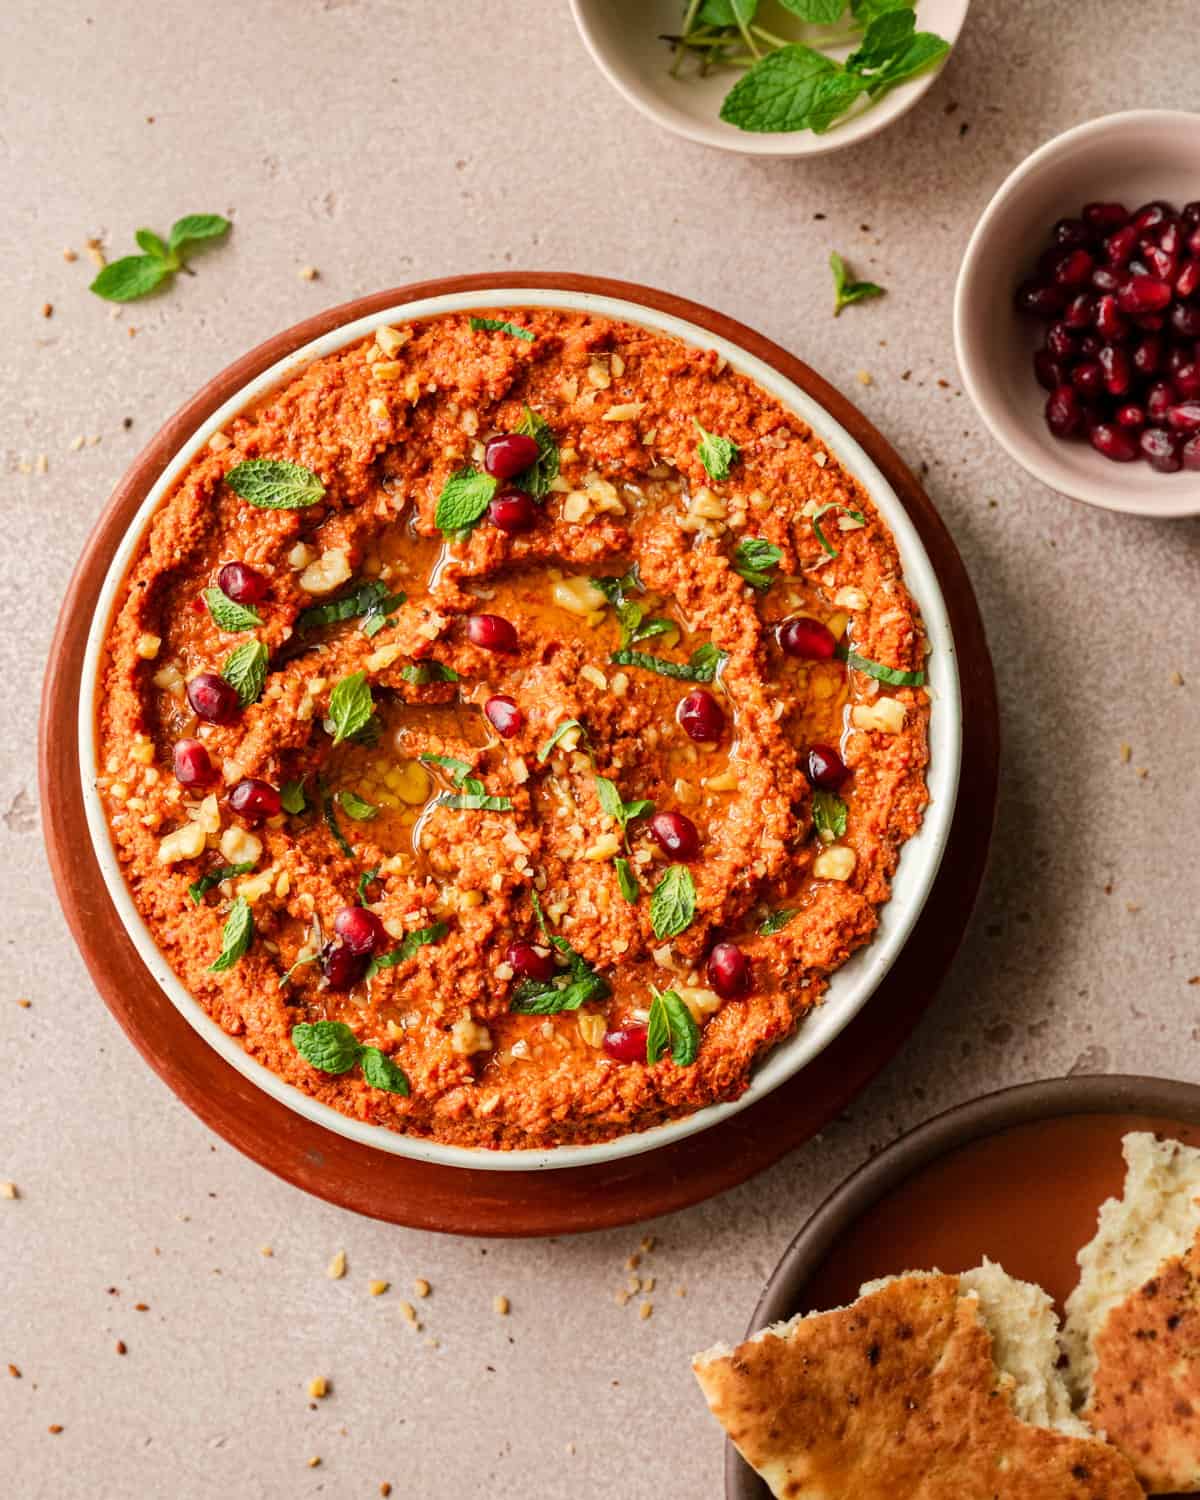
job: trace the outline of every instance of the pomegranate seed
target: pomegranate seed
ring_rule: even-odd
[[[270,581],[265,575],[247,564],[239,561],[232,561],[223,565],[218,574],[218,587],[231,599],[240,604],[247,605],[263,601],[269,593]]]
[[[1170,254],[1160,247],[1150,246],[1144,252],[1146,262],[1152,274],[1164,281],[1174,282],[1178,268],[1177,256]]]
[[[1177,430],[1191,433],[1200,430],[1200,402],[1190,402],[1171,406],[1167,412],[1167,418],[1169,425]]]
[[[508,433],[491,438],[486,444],[483,461],[485,470],[491,476],[501,480],[511,479],[529,469],[538,460],[539,452],[537,443],[533,437],[517,433]]]
[[[1050,326],[1046,334],[1045,347],[1056,359],[1070,360],[1076,352],[1076,340],[1065,322],[1056,322]]]
[[[1098,267],[1093,270],[1090,280],[1093,287],[1104,293],[1115,292],[1121,283],[1121,278],[1118,273],[1106,267]]]
[[[507,695],[494,695],[486,700],[483,710],[486,717],[497,734],[506,739],[514,737],[523,726],[524,714],[514,699]]]
[[[1084,205],[1080,216],[1093,231],[1107,231],[1125,224],[1130,217],[1127,209],[1122,204],[1115,202],[1100,202],[1096,201]]]
[[[1166,326],[1166,317],[1160,313],[1143,315],[1134,319],[1136,326],[1145,332],[1154,333],[1160,332]]]
[[[725,714],[715,697],[705,689],[696,689],[679,701],[676,713],[677,720],[684,731],[691,739],[702,742],[714,742],[720,740],[725,726]]]
[[[246,778],[238,782],[229,793],[229,804],[233,810],[249,820],[256,820],[278,816],[282,811],[281,793],[267,781],[251,778]]]
[[[1165,363],[1166,371],[1172,378],[1176,376],[1178,371],[1191,363],[1191,352],[1185,345],[1174,345],[1168,350]]]
[[[1200,226],[1200,200],[1193,200],[1184,206],[1181,216],[1183,223],[1189,226]]]
[[[1157,370],[1162,356],[1162,340],[1154,335],[1148,335],[1137,343],[1134,347],[1132,358],[1135,371],[1140,375],[1151,375]]]
[[[1177,304],[1172,309],[1170,315],[1170,322],[1174,329],[1188,338],[1195,338],[1200,337],[1200,306],[1192,304]]]
[[[1140,232],[1144,232],[1162,225],[1173,211],[1170,206],[1160,201],[1151,201],[1136,211],[1133,220],[1134,227]]]
[[[349,952],[356,955],[370,955],[385,945],[387,936],[383,923],[377,915],[361,906],[356,905],[342,908],[335,918],[334,929]]]
[[[720,942],[713,949],[707,962],[707,976],[711,987],[722,999],[730,999],[744,993],[750,986],[750,964],[745,955],[737,945],[731,942]]]
[[[1147,392],[1146,403],[1147,412],[1150,419],[1155,422],[1165,420],[1168,409],[1175,403],[1177,393],[1172,383],[1167,381],[1160,381],[1151,386]]]
[[[657,812],[649,819],[648,828],[651,835],[660,848],[669,856],[685,863],[694,860],[700,852],[699,834],[695,824],[683,814],[676,812]]]
[[[1121,310],[1132,315],[1154,314],[1166,307],[1171,300],[1171,287],[1147,275],[1134,275],[1121,282],[1117,290],[1117,301]]]
[[[1176,296],[1184,299],[1191,298],[1200,286],[1200,260],[1190,259],[1182,263],[1177,275],[1174,288]]]
[[[1192,230],[1185,243],[1185,247],[1189,254],[1200,256],[1200,226]]]
[[[1071,383],[1086,397],[1098,397],[1104,389],[1104,373],[1098,360],[1085,360],[1076,365],[1071,373]]]
[[[176,742],[173,751],[174,774],[182,786],[205,785],[215,780],[217,775],[205,746],[197,739],[186,738]]]
[[[1089,246],[1092,238],[1092,233],[1088,225],[1081,218],[1062,218],[1057,221],[1053,231],[1054,239],[1058,244],[1068,248]]]
[[[849,771],[838,752],[828,745],[815,744],[809,748],[805,768],[807,778],[812,786],[827,790],[836,791],[843,785],[849,775]]]
[[[1117,230],[1106,239],[1104,245],[1106,260],[1113,266],[1125,266],[1132,258],[1138,246],[1139,233],[1133,225],[1127,225]]]
[[[1182,465],[1178,440],[1174,435],[1161,428],[1153,427],[1142,432],[1139,439],[1139,448],[1142,455],[1156,472],[1168,473],[1178,471]]]
[[[1128,430],[1134,431],[1139,430],[1145,425],[1146,415],[1142,407],[1134,403],[1128,403],[1118,408],[1115,415],[1115,419],[1118,425]]]
[[[1032,282],[1026,282],[1017,291],[1017,305],[1020,310],[1047,320],[1057,317],[1065,306],[1068,299],[1066,291],[1061,287]]]
[[[225,679],[215,673],[205,672],[194,677],[186,684],[186,695],[191,708],[201,719],[218,724],[230,724],[238,718],[241,706],[237,692]]]
[[[1189,401],[1200,397],[1200,363],[1192,362],[1180,366],[1175,372],[1174,377],[1176,386],[1182,396]]]
[[[1064,438],[1074,435],[1081,430],[1083,423],[1083,410],[1077,392],[1071,385],[1063,384],[1050,394],[1045,407],[1045,420],[1051,432],[1057,437]]]
[[[1097,331],[1105,340],[1113,340],[1123,337],[1128,331],[1129,325],[1118,309],[1116,297],[1110,293],[1099,298],[1096,304],[1094,322]]]
[[[1189,438],[1183,445],[1180,454],[1183,469],[1193,472],[1200,471],[1200,435]]]
[[[1158,247],[1169,255],[1177,255],[1180,249],[1183,239],[1179,221],[1173,220],[1164,225],[1158,236]]]
[[[1083,358],[1094,359],[1103,345],[1103,341],[1096,334],[1090,333],[1084,335],[1079,342],[1079,353]]]
[[[361,980],[365,972],[368,961],[367,953],[355,953],[348,946],[341,944],[329,944],[322,950],[320,962],[322,973],[331,989],[341,991],[348,990]]]
[[[495,496],[488,505],[488,517],[492,524],[507,534],[514,534],[532,529],[538,518],[538,508],[530,496],[520,489],[508,489]]]
[[[1092,446],[1105,457],[1114,462],[1131,462],[1138,455],[1138,444],[1129,433],[1114,425],[1102,422],[1092,427],[1089,436]]]
[[[1087,251],[1080,249],[1072,249],[1059,258],[1054,268],[1054,282],[1061,287],[1076,287],[1086,283],[1095,264],[1092,257]]]
[[[1040,384],[1047,390],[1053,390],[1060,385],[1065,384],[1068,379],[1068,368],[1053,358],[1046,349],[1036,351],[1034,358],[1034,367],[1036,376]]]
[[[554,978],[557,968],[553,953],[549,951],[543,953],[532,943],[522,940],[516,940],[508,946],[505,957],[507,962],[512,969],[515,977],[547,982]]]
[[[1105,386],[1109,394],[1116,396],[1124,395],[1128,390],[1132,380],[1132,364],[1124,348],[1114,345],[1105,345],[1099,353],[1098,361],[1103,372]]]
[[[800,659],[828,660],[834,657],[837,646],[837,640],[825,625],[811,617],[799,616],[785,623],[779,628],[778,637],[780,647],[786,655]]]
[[[603,1041],[603,1049],[607,1056],[618,1062],[629,1063],[646,1060],[647,1038],[647,1025],[640,1023],[630,1023],[625,1026],[606,1031]]]
[[[489,614],[470,615],[467,624],[468,637],[472,644],[487,650],[510,653],[518,650],[519,644],[515,627],[503,617]]]
[[[1063,320],[1068,328],[1078,331],[1091,325],[1095,311],[1095,299],[1088,293],[1080,293],[1068,303],[1063,314]]]

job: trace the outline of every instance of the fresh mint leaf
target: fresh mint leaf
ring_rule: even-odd
[[[618,605],[627,600],[631,594],[645,592],[636,562],[626,573],[620,576],[604,576],[594,577],[589,580],[604,595],[610,604]]]
[[[836,794],[827,790],[818,789],[813,793],[812,814],[814,829],[822,842],[831,843],[845,834],[847,823],[847,805]]]
[[[305,795],[303,778],[286,781],[281,789],[281,802],[284,812],[295,815],[301,814],[306,810],[307,804]]]
[[[854,521],[865,525],[865,517],[861,512],[855,511],[837,502],[829,502],[819,507],[813,514],[811,519],[814,532],[823,551],[832,558],[836,559],[840,552],[830,543],[820,523],[822,516],[831,511],[841,511]]]
[[[548,423],[526,404],[522,420],[516,429],[518,433],[532,437],[538,445],[538,458],[532,466],[514,479],[513,483],[525,491],[535,500],[542,500],[549,491],[551,482],[557,477],[560,465],[559,449],[553,432]]]
[[[122,303],[138,299],[149,294],[170,274],[170,270],[156,254],[124,257],[105,265],[90,284],[89,290],[106,300]]]
[[[488,794],[483,783],[476,778],[468,776],[460,782],[463,791],[456,793],[442,793],[437,797],[435,805],[442,806],[455,810],[512,811],[514,804],[510,798]]]
[[[325,495],[325,487],[318,476],[302,465],[286,460],[253,459],[241,462],[227,472],[226,481],[238,496],[257,508],[266,509],[302,509],[318,503]]]
[[[861,45],[845,60],[846,70],[861,73],[880,68],[906,47],[915,30],[915,14],[910,8],[896,8],[884,12],[870,20]]]
[[[336,599],[303,609],[296,619],[295,628],[302,635],[332,624],[371,614],[382,607],[388,596],[387,586],[376,579],[357,584],[347,593]]]
[[[253,861],[219,867],[188,885],[188,893],[194,904],[200,905],[205,895],[212,889],[226,880],[250,873],[256,867]]]
[[[752,588],[760,592],[767,592],[774,580],[774,571],[785,555],[778,546],[760,538],[746,537],[739,541],[734,551],[733,560],[734,571]]]
[[[434,765],[446,772],[455,786],[461,786],[465,778],[469,777],[473,771],[470,764],[457,758],[429,753],[424,753],[418,757],[421,763],[428,765]]]
[[[678,1066],[687,1066],[694,1063],[698,1054],[700,1038],[699,1028],[681,997],[673,989],[653,996],[647,1030],[647,1064],[656,1064],[669,1047],[673,1062]]]
[[[844,644],[840,643],[836,653],[848,666],[884,683],[894,686],[924,686],[927,676],[923,670],[908,671],[889,667],[860,655]]]
[[[380,867],[376,866],[362,871],[359,877],[356,888],[356,904],[364,907],[367,903],[367,894],[370,885],[378,879]]]
[[[242,644],[227,657],[221,668],[221,676],[235,688],[243,709],[256,702],[261,695],[267,675],[268,655],[266,646],[255,639]]]
[[[438,662],[430,660],[407,665],[401,670],[400,677],[416,686],[427,685],[433,682],[455,682],[460,680],[458,673]]]
[[[291,1038],[294,1047],[301,1057],[313,1067],[322,1072],[338,1075],[348,1072],[359,1059],[360,1047],[352,1030],[342,1022],[324,1020],[313,1023],[301,1023],[293,1027]]]
[[[577,1009],[589,1000],[606,998],[610,992],[610,985],[566,939],[549,931],[537,892],[531,889],[530,895],[538,926],[547,942],[566,958],[569,968],[550,981],[526,980],[516,987],[509,1007],[513,1012],[527,1014],[550,1014]]]
[[[800,44],[792,44],[763,57],[734,85],[725,99],[720,112],[720,119],[744,130],[761,133],[799,130],[807,127],[814,109],[819,103],[822,83],[841,71],[837,63],[820,53]]]
[[[435,526],[444,533],[464,531],[472,528],[484,514],[497,488],[497,480],[468,465],[452,473],[446,481],[438,498],[435,517]]]
[[[408,1097],[411,1091],[408,1077],[400,1067],[394,1063],[390,1057],[377,1048],[368,1046],[361,1049],[361,1061],[363,1078],[370,1087]]]
[[[256,610],[242,605],[229,598],[219,587],[210,587],[201,592],[211,617],[220,630],[229,633],[235,633],[255,628],[262,624],[262,619]]]
[[[441,942],[447,934],[448,928],[444,922],[438,922],[424,928],[415,930],[405,936],[399,947],[372,959],[365,972],[364,978],[368,980],[381,970],[395,966],[411,959],[422,946]]]
[[[534,342],[536,337],[532,331],[507,321],[473,316],[468,320],[471,330],[500,332],[525,341]]]
[[[834,317],[839,316],[843,307],[864,300],[886,295],[886,289],[871,282],[861,282],[850,279],[848,270],[841,256],[836,252],[832,252],[829,261],[833,277],[835,297],[834,308]]]
[[[223,928],[221,953],[209,967],[209,972],[223,972],[233,967],[249,949],[254,935],[254,926],[251,907],[244,897],[239,896],[233,901]]]
[[[850,0],[851,13],[855,21],[864,28],[869,26],[875,18],[890,11],[898,10],[913,9],[916,0]]]
[[[380,810],[378,806],[371,803],[350,789],[342,789],[338,794],[338,801],[345,814],[355,821],[364,822],[369,821],[377,817]]]
[[[771,935],[778,932],[788,925],[798,913],[798,909],[785,909],[777,910],[766,917],[759,926],[758,931],[759,935]]]
[[[279,979],[277,988],[282,989],[291,983],[293,974],[299,969],[319,962],[320,953],[313,953],[305,957],[296,960]]]
[[[780,5],[810,24],[831,25],[839,20],[846,8],[846,0],[779,0]],[[907,4],[913,0],[906,0]]]
[[[646,799],[638,799],[628,802],[622,800],[616,784],[607,778],[597,775],[594,779],[598,798],[603,812],[617,822],[623,831],[632,820],[652,814],[654,810],[654,803]]]
[[[729,438],[707,432],[697,419],[692,418],[700,436],[695,453],[712,481],[728,480],[732,464],[737,461],[739,454],[738,446]]]
[[[647,653],[630,649],[621,649],[611,655],[610,660],[613,664],[638,667],[677,680],[701,682],[712,682],[727,654],[710,643],[706,643],[693,652],[687,663],[678,663]]]
[[[179,263],[177,258],[173,257],[167,246],[154,231],[142,228],[136,231],[135,236],[136,243],[147,254],[165,263],[167,271],[177,269]]]
[[[614,864],[621,893],[626,902],[630,904],[636,904],[640,896],[640,888],[629,860],[623,857],[615,857]]]
[[[394,626],[396,622],[395,617],[390,612],[398,608],[406,602],[407,595],[402,591],[382,597],[364,616],[360,628],[369,639],[373,639],[378,633],[386,627]]]
[[[758,6],[758,0],[704,0],[696,17],[696,24],[704,27],[747,26],[754,20]]]
[[[696,894],[692,876],[685,866],[673,865],[668,868],[652,894],[650,909],[651,924],[656,937],[661,940],[677,936],[689,927],[694,919],[696,907]]]
[[[335,686],[330,697],[329,716],[335,728],[334,745],[353,738],[364,730],[374,715],[374,703],[365,672],[360,671],[341,679]]]
[[[948,42],[932,33],[918,32],[911,37],[905,47],[881,68],[869,81],[869,92],[872,100],[876,100],[893,87],[924,72],[941,61],[951,49]]]
[[[345,836],[337,820],[334,797],[322,783],[320,788],[322,799],[321,803],[323,820],[335,843],[344,855],[352,861],[356,859],[356,852]]]
[[[185,216],[176,221],[170,230],[170,251],[176,251],[186,244],[221,237],[229,231],[232,226],[229,220],[220,215],[211,214]]]
[[[560,722],[549,737],[538,750],[536,757],[539,763],[544,763],[559,743],[568,732],[575,729],[580,730],[580,740],[586,740],[586,730],[578,719],[571,718]]]
[[[818,83],[809,115],[808,126],[815,134],[822,134],[828,131],[838,119],[845,115],[861,94],[867,91],[867,83],[861,75],[847,71],[838,71]]]

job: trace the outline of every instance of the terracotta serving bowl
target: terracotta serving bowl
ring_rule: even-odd
[[[1200,1128],[1200,1087],[1189,1083],[1130,1075],[1093,1075],[1038,1081],[996,1092],[944,1112],[905,1135],[857,1171],[827,1198],[792,1241],[766,1284],[746,1331],[746,1338],[768,1325],[854,1298],[859,1279],[934,1267],[936,1260],[915,1265],[838,1265],[851,1233],[896,1190],[960,1150],[1022,1128],[1073,1117],[1112,1116],[1136,1118],[1140,1129],[1160,1120]],[[1018,1180],[979,1186],[980,1195],[994,1195],[986,1210],[998,1226],[990,1239],[984,1230],[953,1234],[967,1264],[954,1265],[947,1259],[936,1268],[955,1272],[989,1254],[1017,1276],[1037,1280],[1061,1297],[1065,1291],[1054,1255],[1036,1241],[1038,1220],[1025,1203],[1025,1190],[1040,1176],[1042,1195],[1056,1203],[1079,1248],[1094,1232],[1094,1182],[1082,1183],[1068,1160],[1029,1159],[1026,1154],[1017,1162]],[[727,1500],[769,1500],[769,1490],[728,1443],[724,1484]],[[1105,1143],[1104,1193],[1120,1191],[1120,1157],[1112,1142]],[[886,1239],[887,1221],[876,1217],[863,1226],[879,1244]],[[940,1206],[943,1219],[954,1221],[956,1204],[948,1201]],[[971,1244],[972,1233],[982,1233],[987,1243]],[[838,1284],[852,1269],[854,1286]],[[910,1232],[919,1239],[926,1231],[919,1225]],[[948,1238],[936,1228],[931,1237]],[[1002,1233],[1008,1244],[996,1243]]]
[[[49,860],[68,921],[105,1000],[139,1050],[186,1103],[228,1140],[288,1180],[354,1210],[414,1226],[473,1233],[556,1233],[622,1223],[677,1208],[745,1179],[821,1128],[893,1054],[932,997],[963,935],[985,867],[997,781],[998,735],[994,678],[977,606],[953,542],[911,473],[859,412],[800,361],[743,325],[666,293],[621,282],[544,272],[451,278],[364,297],[279,334],[216,377],[166,424],[121,481],[88,544],[64,599],[46,677],[41,720],[40,773]],[[894,530],[934,639],[934,802],[924,831],[909,847],[879,941],[843,972],[852,995],[839,1001],[813,1039],[798,1037],[809,1058],[799,1090],[775,1087],[804,1063],[786,1053],[748,1099],[603,1147],[511,1155],[449,1150],[363,1126],[317,1106],[256,1065],[215,1029],[170,973],[128,900],[89,784],[91,719],[95,655],[120,571],[167,469],[244,401],[267,371],[277,381],[332,336],[334,346],[400,311],[540,299],[567,305],[616,306],[634,319],[731,352],[732,362],[780,388],[875,495]],[[962,729],[965,808],[954,809]],[[932,900],[921,910],[950,829],[951,837]],[[495,1170],[519,1171],[498,1192]],[[86,650],[77,622],[94,618]],[[529,1167],[563,1167],[550,1179]],[[902,935],[916,922],[916,938],[906,947]],[[962,653],[963,677],[957,678],[956,641]],[[877,986],[879,1003],[862,1011]]]

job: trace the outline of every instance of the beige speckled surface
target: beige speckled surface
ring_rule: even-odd
[[[1194,105],[1194,31],[1182,5],[1144,0],[1137,37],[1114,52],[1107,0],[976,1],[957,53],[925,101],[881,141],[806,166],[713,155],[653,131],[587,65],[564,6],[541,1],[267,0],[197,4],[16,0],[0,51],[0,223],[4,557],[0,676],[0,857],[5,887],[0,1029],[0,1172],[21,1194],[1,1202],[0,1489],[15,1500],[373,1496],[386,1479],[400,1496],[717,1496],[722,1448],[686,1366],[691,1350],[740,1330],[771,1266],[810,1207],[868,1153],[937,1109],[1007,1082],[1075,1070],[1140,1070],[1200,1079],[1197,925],[1199,526],[1153,524],[1070,506],[1023,477],[990,442],[958,388],[950,348],[950,296],[969,224],[1009,166],[1047,135],[1098,112],[1140,104]],[[927,478],[971,569],[991,633],[1005,713],[1006,753],[998,839],[984,904],[949,984],[904,1054],[824,1139],[727,1197],[655,1224],[653,1317],[614,1302],[640,1229],[565,1242],[479,1243],[394,1230],[307,1200],[215,1141],[142,1065],[96,997],[58,915],[41,854],[33,747],[37,688],[58,597],[92,519],[129,458],[182,399],[244,348],[320,306],[409,278],[511,265],[625,275],[713,303],[791,347],[848,391]],[[232,211],[236,233],[165,296],[114,318],[86,289],[91,266],[61,257],[91,234],[125,254],[134,228],[198,210]],[[892,293],[832,321],[825,258],[835,246]],[[398,1309],[416,1275],[433,1283],[415,1335]],[[331,1392],[311,1410],[305,1384],[321,1373]],[[342,1246],[350,1269],[339,1283],[324,1268]]]

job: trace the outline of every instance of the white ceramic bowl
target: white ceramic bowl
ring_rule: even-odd
[[[742,130],[719,119],[724,96],[742,74],[726,69],[705,78],[690,75],[676,79],[669,73],[674,54],[660,36],[678,31],[683,8],[679,0],[571,0],[571,8],[581,37],[594,62],[625,99],[660,126],[701,144],[744,154],[796,158],[823,155],[857,143],[879,132],[914,105],[930,86],[940,69],[933,69],[890,91],[878,103],[859,110],[822,135],[807,131],[759,134]],[[970,0],[917,0],[918,29],[937,33],[953,46],[963,25]],[[796,22],[787,12],[768,3],[762,11],[763,24],[778,35],[792,36]],[[853,48],[845,47],[830,53],[842,60]]]
[[[172,459],[138,511],[112,561],[90,627],[83,669],[78,725],[80,766],[96,767],[95,696],[101,650],[120,585],[153,512],[195,454],[240,411],[311,361],[371,334],[380,325],[486,306],[569,306],[647,326],[690,343],[711,348],[798,414],[871,496],[895,537],[908,585],[921,610],[932,649],[927,666],[933,706],[930,731],[929,805],[920,832],[907,843],[874,939],[833,976],[824,1003],[760,1063],[746,1092],[735,1102],[710,1106],[687,1117],[604,1143],[542,1150],[494,1151],[443,1145],[349,1118],[295,1088],[252,1058],[209,1017],[173,972],[134,905],[113,850],[103,806],[91,775],[83,775],[83,796],[91,840],[118,913],[143,962],[171,1002],[220,1056],[273,1098],[329,1130],[384,1151],[437,1164],[503,1171],[574,1167],[639,1154],[698,1132],[745,1108],[787,1080],[831,1042],[870,998],[898,955],[924,906],[940,863],[952,822],[961,755],[961,715],[955,647],[942,595],[927,554],[896,494],[867,454],[823,408],[767,364],[693,324],[631,302],[589,294],[514,288],[436,296],[390,308],[335,329],[266,371],[214,413]]]
[[[1160,518],[1200,514],[1200,473],[1159,474],[1141,460],[1120,465],[1104,458],[1085,442],[1054,439],[1042,417],[1047,394],[1034,377],[1031,359],[1044,334],[1044,325],[1014,311],[1013,294],[1049,241],[1055,220],[1074,215],[1089,200],[1116,200],[1132,208],[1158,197],[1182,204],[1200,197],[1200,114],[1179,111],[1139,110],[1106,116],[1071,129],[1044,144],[1013,171],[989,203],[970,238],[958,277],[954,310],[955,350],[964,385],[993,435],[1019,464],[1035,477],[1063,494],[1108,509]]]

